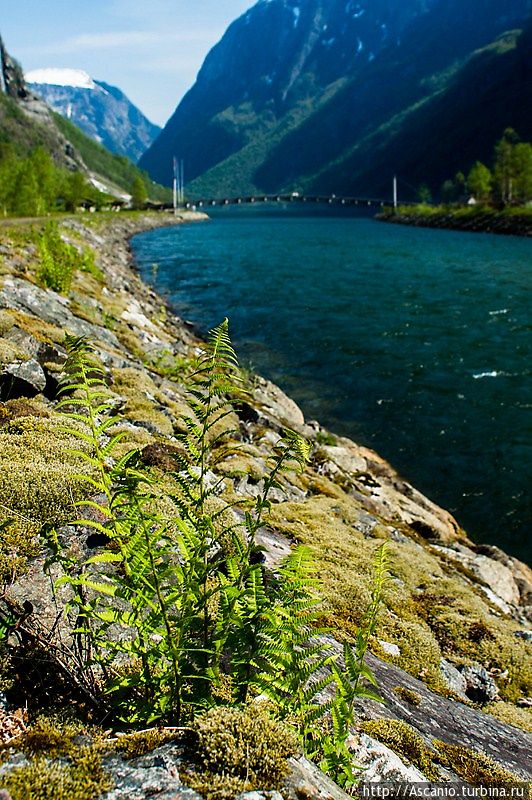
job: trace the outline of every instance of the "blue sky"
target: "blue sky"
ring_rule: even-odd
[[[254,4],[253,0],[14,0],[0,22],[0,31],[9,52],[20,61],[26,71],[43,67],[65,67],[83,69],[93,77],[117,86],[155,123],[164,124],[183,95],[192,84],[207,52],[221,37],[228,24]]]

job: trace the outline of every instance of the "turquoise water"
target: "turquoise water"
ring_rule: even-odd
[[[497,544],[520,558],[530,558],[530,496],[528,492],[532,461],[530,416],[532,407],[530,301],[532,244],[529,240],[388,225],[342,211],[335,214],[243,209],[219,211],[208,223],[156,230],[136,237],[133,244],[138,264],[145,279],[154,282],[153,262],[158,264],[155,287],[168,296],[177,312],[206,330],[227,316],[241,360],[282,386],[301,405],[308,419],[315,418],[330,429],[374,448],[425,494],[452,512],[476,541]]]

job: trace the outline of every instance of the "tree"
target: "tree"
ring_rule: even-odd
[[[39,203],[41,207],[38,213],[43,213],[50,210],[54,205],[57,195],[57,173],[52,159],[48,152],[42,147],[38,147],[31,155],[29,160],[34,173],[39,193]]]
[[[478,202],[488,202],[491,196],[492,178],[490,170],[482,163],[478,161],[472,166],[467,178],[467,189],[475,198]]]
[[[512,157],[513,192],[513,198],[515,202],[526,203],[532,199],[532,143],[518,143],[513,146]]]
[[[428,186],[423,182],[419,187],[417,193],[417,198],[420,203],[424,204],[428,204],[432,202],[432,195]]]
[[[25,159],[19,163],[15,178],[11,206],[11,211],[20,216],[35,216],[42,212],[42,199],[39,193],[39,189],[32,163],[30,159]]]
[[[147,200],[147,192],[144,180],[139,176],[137,176],[133,183],[131,191],[131,204],[134,209],[139,209],[144,207]]]
[[[513,155],[514,147],[518,141],[518,137],[513,129],[507,127],[500,141],[496,144],[495,151],[494,178],[494,186],[497,198],[504,205],[512,202],[515,180],[515,168]]]
[[[78,171],[69,173],[65,177],[63,188],[63,194],[65,205],[67,211],[75,212],[86,194],[89,192],[89,188],[82,173]]]

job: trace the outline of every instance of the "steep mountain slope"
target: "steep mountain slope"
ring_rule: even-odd
[[[359,65],[367,64],[391,42],[396,42],[409,22],[435,0],[407,0],[400,4],[385,0],[347,0],[260,0],[255,6],[231,25],[219,44],[209,53],[194,85],[167,124],[161,135],[139,162],[158,180],[169,183],[172,157],[176,151],[186,162],[187,176],[193,179],[275,126],[289,114],[301,121],[315,109],[327,88],[342,80]]]
[[[2,145],[9,145],[19,156],[24,156],[37,147],[42,146],[51,154],[57,166],[71,170],[78,170],[86,174],[97,187],[117,196],[124,197],[128,196],[135,179],[140,176],[145,180],[150,197],[154,199],[168,199],[168,190],[152,182],[133,164],[125,157],[111,153],[102,146],[90,139],[74,125],[53,112],[42,99],[32,92],[25,83],[21,67],[7,52],[0,37],[0,152]]]
[[[491,45],[478,51],[458,70],[446,78],[430,97],[398,114],[357,143],[349,152],[317,174],[301,181],[302,188],[315,190],[357,193],[371,187],[378,196],[390,196],[392,173],[399,173],[401,197],[413,197],[413,188],[426,182],[433,194],[437,194],[443,182],[460,170],[466,172],[477,159],[489,164],[492,160],[494,146],[506,127],[512,127],[526,140],[532,139],[532,25],[522,32],[513,32],[503,35]]]
[[[467,66],[477,49],[486,47],[503,32],[521,26],[532,10],[531,0],[458,0],[432,0],[428,2],[339,4],[334,0],[307,0],[297,20],[305,20],[305,36],[298,44],[293,35],[295,0],[273,0],[259,3],[231,26],[220,43],[208,56],[195,85],[140,163],[152,173],[167,181],[170,153],[179,145],[179,153],[186,161],[191,195],[302,188],[376,194],[381,154],[370,146],[360,149],[361,164],[356,163],[353,148],[385,129],[390,154],[394,151],[393,141],[418,105],[426,104],[460,83],[463,69],[468,92],[477,93],[467,77]],[[398,147],[399,165],[390,155],[391,169],[399,171],[409,181],[417,178],[415,169],[406,169],[404,147]],[[271,63],[263,64],[257,36],[271,24],[262,41],[275,40]],[[342,186],[333,186],[326,176],[330,165],[342,164],[349,158],[350,175],[339,169]],[[501,107],[500,119],[491,106],[483,114],[497,123],[496,139],[510,123]],[[420,162],[422,179],[434,184],[431,163]],[[469,135],[461,124],[451,147],[462,147],[460,137]],[[292,73],[286,61],[298,68]]]
[[[149,121],[121,90],[104,82],[94,80],[86,73],[80,70],[41,69],[29,72],[25,76],[27,84],[36,93],[54,110],[77,125],[91,138],[97,141],[112,152],[124,155],[136,162],[157,136],[161,129]]]

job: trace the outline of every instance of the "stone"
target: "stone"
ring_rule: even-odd
[[[283,425],[297,430],[304,426],[305,421],[303,413],[297,404],[290,398],[278,387],[269,381],[262,378],[258,378],[256,387],[253,392],[253,399],[265,415],[272,417]]]
[[[345,473],[351,474],[355,474],[359,472],[365,472],[367,469],[367,462],[359,453],[357,448],[351,442],[349,447],[343,446],[336,446],[320,445],[318,449],[327,456],[327,460],[332,462],[341,470]]]
[[[519,631],[515,631],[515,636],[522,639],[527,642],[531,642],[532,640],[532,630],[517,630]]]
[[[291,771],[283,791],[284,796],[291,800],[348,800],[349,796],[335,783],[328,777],[313,763],[303,756],[299,758],[292,757],[289,761]]]
[[[401,653],[399,646],[395,644],[387,642],[387,641],[379,639],[379,643],[383,651],[388,655],[395,657],[399,657]]]
[[[466,693],[469,699],[482,704],[491,702],[497,698],[499,693],[498,688],[494,680],[489,674],[485,668],[478,664],[463,667],[461,671],[466,683]]]
[[[17,362],[6,365],[0,374],[0,399],[13,399],[19,397],[32,397],[40,393],[45,389],[47,382],[46,376],[40,364],[34,358],[27,361]]]
[[[442,658],[440,662],[440,670],[442,677],[448,688],[453,694],[458,696],[463,700],[467,701],[468,699],[467,695],[466,695],[467,683],[465,676],[453,665],[445,659]]]
[[[521,601],[521,594],[511,569],[503,563],[481,554],[476,553],[465,545],[458,544],[452,548],[448,547],[434,546],[438,551],[467,568],[478,580],[484,587],[485,592],[489,599],[497,605],[505,613],[511,612],[510,606],[518,606]]]
[[[387,746],[365,734],[361,733],[350,737],[348,745],[353,753],[353,761],[364,769],[361,778],[364,782],[414,783],[426,782],[427,778],[414,765],[407,765]]]
[[[145,800],[154,796],[161,800],[201,800],[201,796],[181,782],[178,769],[181,759],[181,750],[177,745],[168,744],[158,748],[145,756],[128,761],[118,756],[113,756],[103,759],[104,768],[109,773],[115,784],[115,788],[101,796],[100,800]]]
[[[67,333],[78,336],[88,336],[92,341],[97,340],[101,341],[117,350],[122,349],[115,334],[107,329],[85,321],[74,315],[68,307],[68,299],[51,290],[46,290],[36,286],[22,279],[8,275],[5,279],[0,294],[0,308],[14,309],[31,315],[62,328]]]

